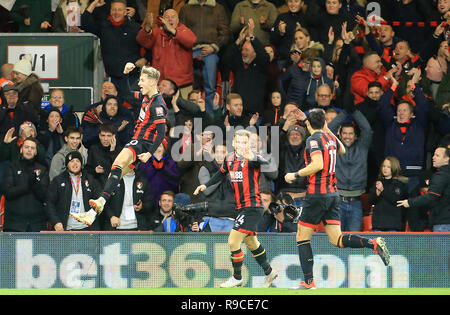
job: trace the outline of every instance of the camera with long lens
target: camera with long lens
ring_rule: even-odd
[[[198,203],[190,204],[182,206],[175,203],[173,208],[175,215],[175,219],[182,225],[186,227],[194,223],[195,222],[199,222],[203,216],[207,215],[208,211],[208,202],[202,202]]]
[[[284,193],[280,193],[277,197],[277,202],[270,202],[268,209],[271,214],[275,214],[284,213],[284,221],[289,222],[293,222],[297,221],[301,211],[301,208],[296,207],[292,205],[293,201],[290,195]]]

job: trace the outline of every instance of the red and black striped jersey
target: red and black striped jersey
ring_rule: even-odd
[[[320,132],[316,132],[308,138],[306,142],[306,147],[304,152],[304,156],[307,167],[312,161],[312,157],[316,154],[321,154],[323,158],[323,169],[314,174],[308,176],[308,184],[307,195],[314,195],[337,194],[337,184],[335,170],[337,154],[340,149],[340,145],[336,138],[333,134]]]
[[[261,182],[260,175],[260,166],[266,162],[260,156],[256,156],[257,160],[252,161],[242,157],[237,157],[235,153],[229,153],[226,157],[220,171],[223,174],[229,173],[236,203],[236,209],[238,210],[242,208],[253,207],[262,207],[260,192],[260,186]]]
[[[148,140],[154,142],[158,134],[156,126],[159,124],[165,124],[166,122],[167,108],[161,94],[159,92],[150,97],[146,96],[142,96],[141,92],[135,92],[133,96],[137,99],[141,99],[142,103],[138,119],[137,118],[136,125],[134,131],[134,135],[131,139],[141,139]]]

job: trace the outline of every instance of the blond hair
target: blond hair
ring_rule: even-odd
[[[144,74],[158,82],[160,77],[160,73],[157,69],[150,66],[144,66],[141,71],[141,75]]]

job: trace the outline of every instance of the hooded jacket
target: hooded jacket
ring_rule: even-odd
[[[41,107],[41,103],[44,92],[42,86],[41,86],[39,77],[35,73],[31,73],[26,79],[17,85],[19,92],[19,98],[18,103],[26,102],[27,101],[31,103],[36,113],[40,113]]]
[[[322,71],[321,75],[317,76],[313,74],[312,69],[312,64],[311,62],[309,80],[306,81],[306,87],[305,98],[306,104],[311,105],[316,103],[315,94],[317,88],[321,85],[328,84],[332,92],[334,88],[334,82],[326,76],[326,64],[322,58],[316,58],[312,61],[319,61],[321,64]]]

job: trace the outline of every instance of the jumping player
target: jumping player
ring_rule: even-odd
[[[306,141],[305,154],[306,167],[294,173],[289,173],[285,175],[286,182],[290,183],[299,177],[308,176],[308,185],[307,194],[303,204],[303,208],[298,221],[298,229],[296,239],[301,266],[304,274],[304,280],[295,289],[316,289],[313,277],[313,255],[310,242],[312,234],[322,220],[325,225],[326,232],[330,241],[334,246],[342,248],[371,248],[382,258],[383,263],[388,266],[390,257],[384,239],[380,237],[372,240],[351,234],[343,235],[341,231],[339,209],[340,198],[337,191],[335,174],[336,154],[345,154],[345,147],[335,135],[329,130],[325,121],[325,112],[321,109],[314,109],[309,112],[308,119],[303,112],[302,116],[311,135]]]
[[[115,192],[122,177],[126,175],[130,170],[136,166],[132,163],[138,162],[137,159],[145,163],[153,154],[165,138],[165,129],[167,110],[161,94],[157,91],[157,86],[160,76],[160,72],[156,69],[152,67],[143,67],[141,73],[138,84],[140,88],[140,92],[134,92],[134,97],[142,100],[142,104],[139,116],[134,131],[134,135],[131,140],[122,150],[118,155],[113,163],[110,174],[107,180],[103,191],[98,199],[92,200],[88,200],[92,208],[88,212],[77,214],[71,214],[75,219],[90,226],[95,219],[97,214],[101,213],[106,202]],[[131,63],[126,63],[124,70],[124,74],[130,73],[136,66]]]
[[[262,205],[260,193],[260,166],[269,163],[260,156],[250,151],[250,132],[243,130],[239,130],[234,133],[233,144],[234,152],[227,155],[222,167],[211,178],[205,185],[198,186],[194,192],[195,196],[209,186],[220,182],[229,172],[236,202],[236,208],[238,214],[234,222],[234,226],[229,235],[228,242],[231,253],[231,260],[234,273],[228,280],[219,286],[225,288],[237,287],[242,286],[244,281],[242,277],[241,269],[244,259],[244,255],[241,249],[241,244],[243,240],[247,247],[252,253],[252,255],[265,272],[265,281],[263,287],[268,288],[274,280],[278,277],[278,273],[272,269],[267,259],[265,250],[258,240],[256,234],[257,225],[263,214],[264,209]]]

